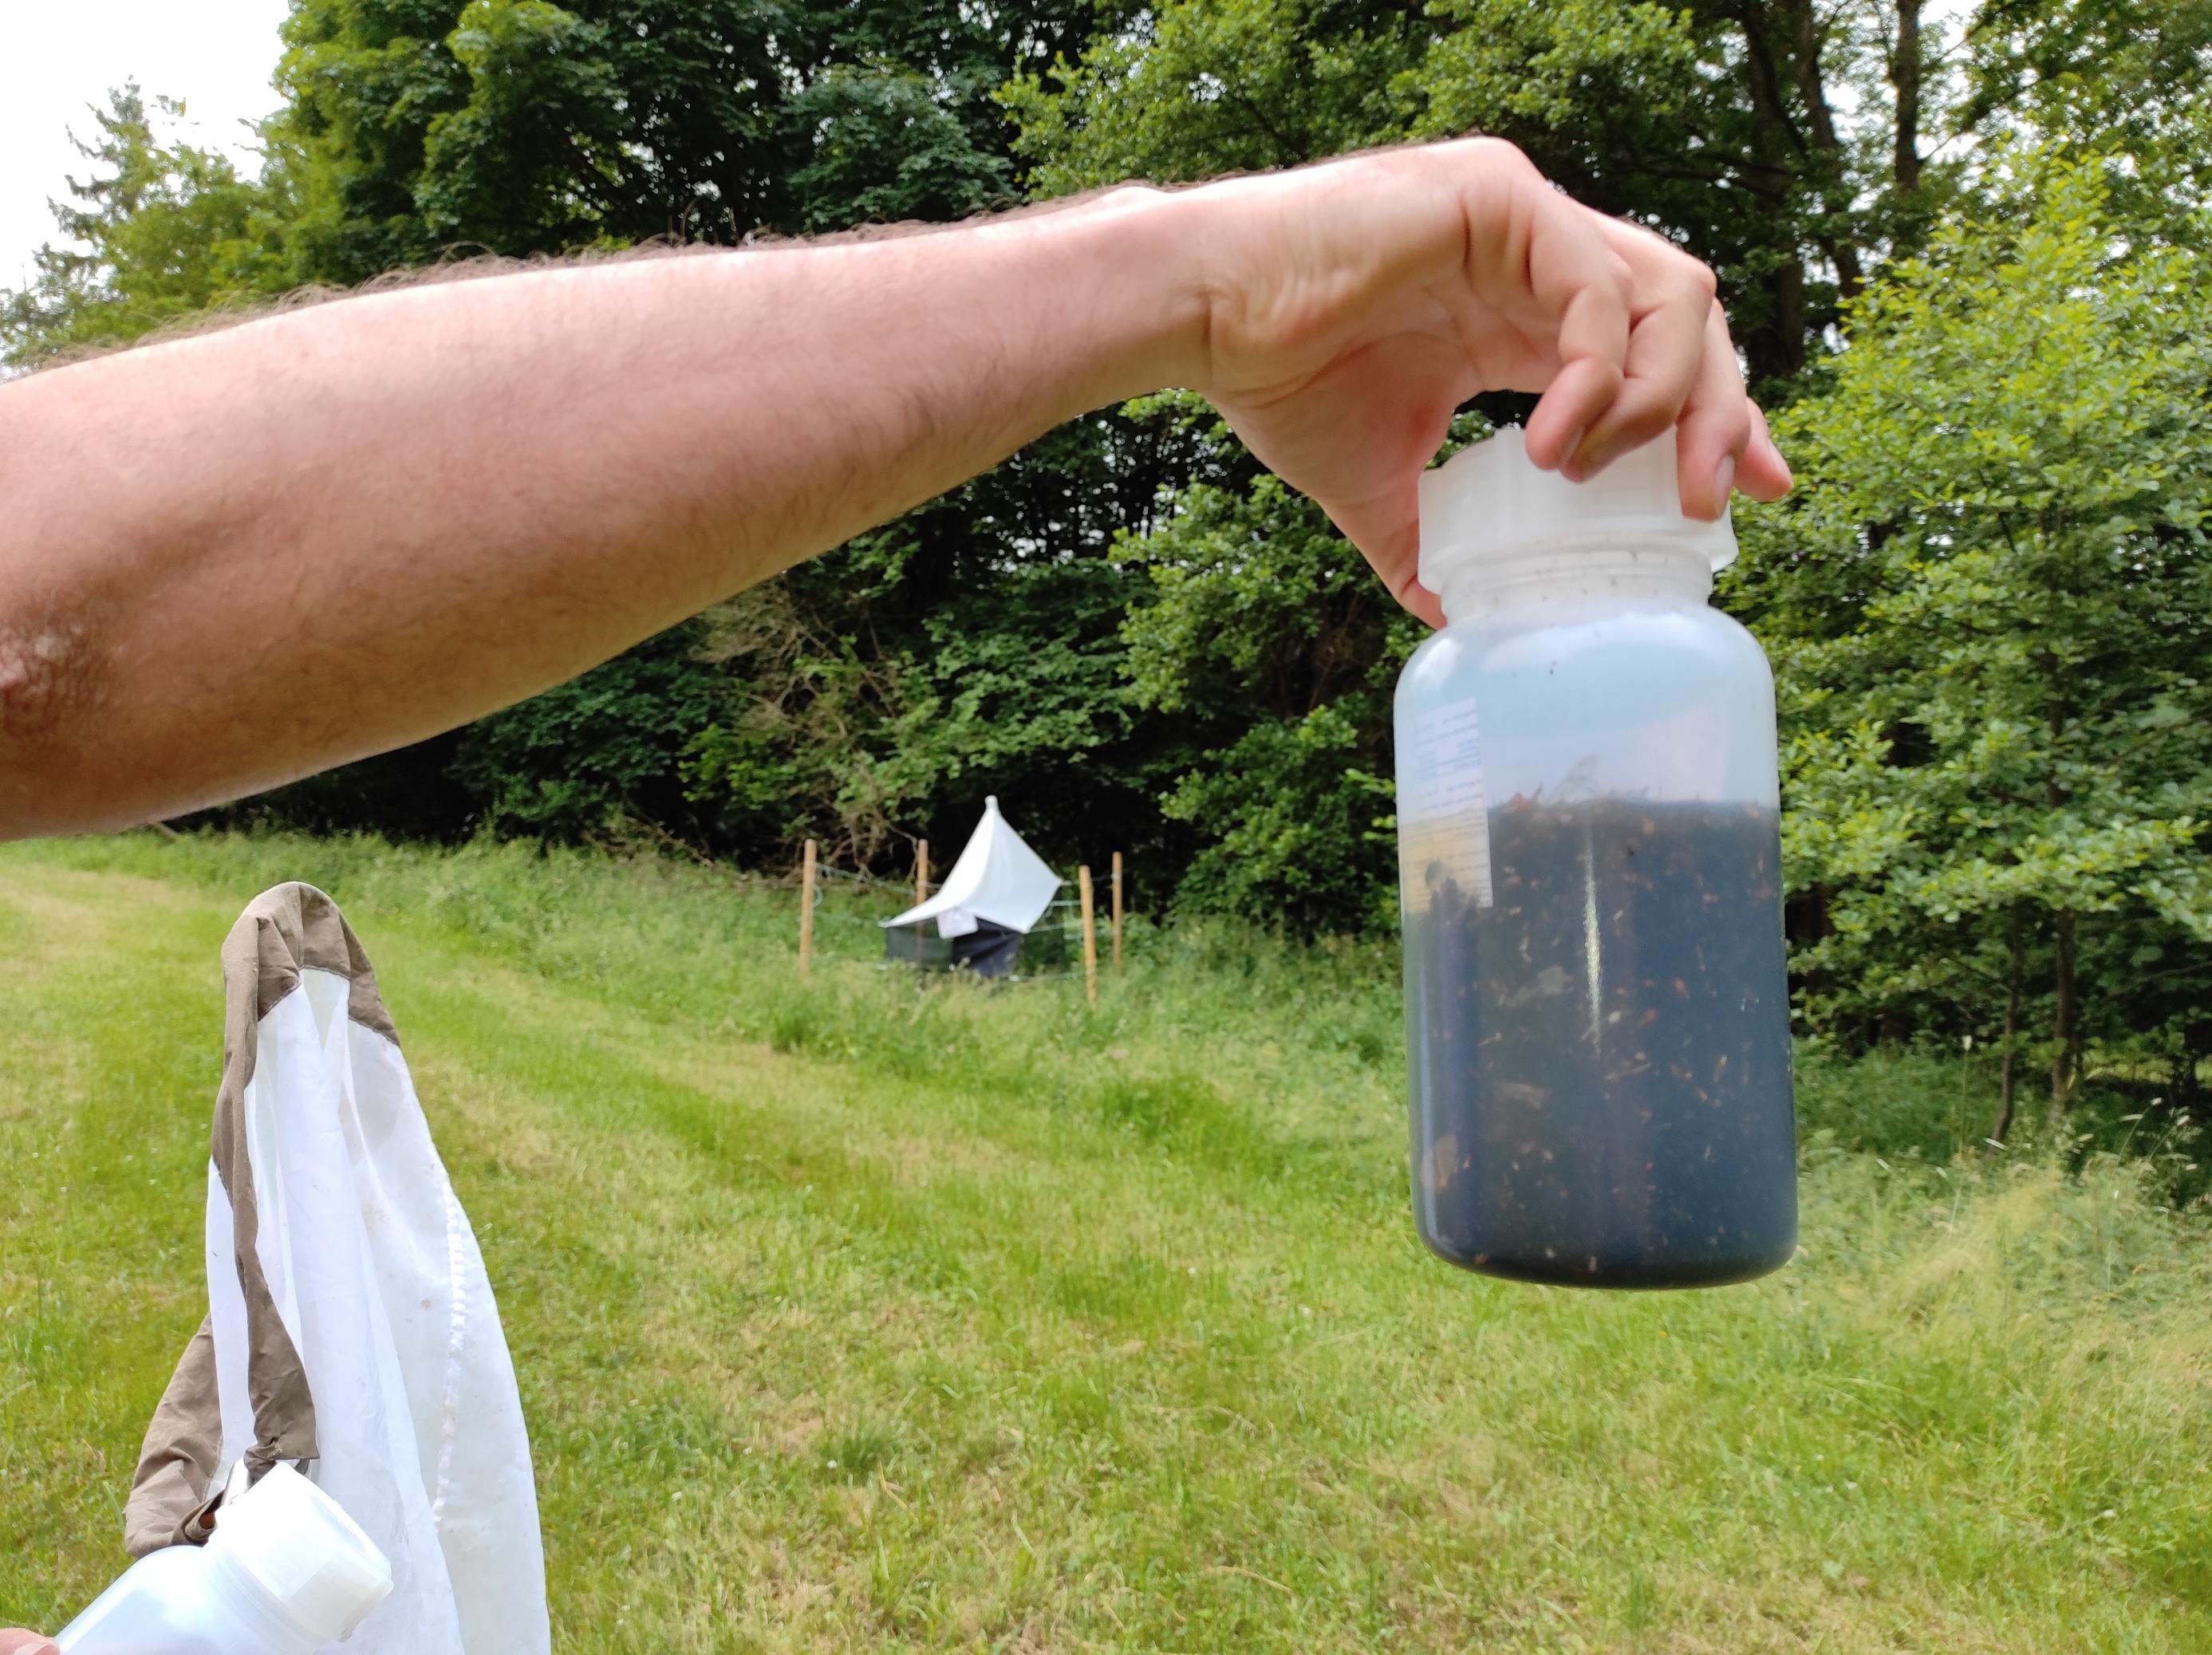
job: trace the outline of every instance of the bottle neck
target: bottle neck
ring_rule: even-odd
[[[1437,595],[1449,624],[1483,621],[1504,611],[1537,605],[1603,604],[1658,601],[1702,605],[1711,594],[1713,574],[1707,552],[1663,540],[1556,545],[1463,558],[1446,572]]]
[[[295,1621],[285,1607],[237,1557],[226,1551],[212,1547],[204,1553],[204,1579],[210,1593],[268,1655],[313,1655],[324,1641]]]

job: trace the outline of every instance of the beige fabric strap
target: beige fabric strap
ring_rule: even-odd
[[[311,886],[291,882],[266,891],[249,905],[229,934],[222,951],[226,999],[224,1067],[212,1125],[212,1161],[233,1209],[234,1255],[246,1310],[248,1386],[257,1437],[244,1459],[255,1478],[276,1463],[318,1458],[314,1408],[305,1372],[270,1294],[259,1258],[258,1199],[250,1155],[245,1100],[258,1055],[259,1023],[270,1009],[298,988],[302,972],[316,969],[348,979],[349,1020],[397,1041],[366,954],[330,896]],[[133,1555],[207,1538],[206,1517],[222,1468],[221,1415],[212,1328],[204,1322],[187,1349],[148,1430],[125,1514],[125,1543]]]
[[[190,1343],[164,1395],[145,1441],[125,1514],[125,1547],[134,1557],[182,1542],[204,1537],[204,1519],[215,1479],[221,1470],[220,1413],[211,1324],[204,1320]]]

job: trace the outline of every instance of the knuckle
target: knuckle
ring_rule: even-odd
[[[1510,140],[1492,136],[1481,136],[1470,141],[1474,153],[1490,165],[1516,172],[1535,175],[1539,171],[1522,149]]]
[[[1697,297],[1700,309],[1710,309],[1717,306],[1717,277],[1711,266],[1704,261],[1685,255],[1685,262],[1687,267],[1685,276],[1686,288]]]
[[[1717,276],[1710,265],[1656,232],[1645,230],[1628,244],[1638,250],[1643,273],[1652,289],[1670,298],[1693,302],[1701,312],[1714,302],[1717,291]]]

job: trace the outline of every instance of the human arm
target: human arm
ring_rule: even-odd
[[[1069,416],[1170,384],[1207,393],[1262,459],[1321,502],[1410,608],[1434,620],[1434,601],[1413,585],[1414,483],[1457,404],[1481,388],[1542,391],[1529,452],[1573,473],[1679,421],[1686,507],[1711,516],[1724,502],[1723,457],[1749,493],[1779,493],[1788,476],[1744,396],[1704,269],[1656,239],[1568,203],[1507,145],[1477,142],[1392,152],[1170,194],[1138,189],[922,235],[561,268],[374,294],[70,367],[0,387],[0,838],[123,824],[215,802],[445,730],[562,681],[708,604],[957,484]]]

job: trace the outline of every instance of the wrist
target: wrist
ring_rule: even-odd
[[[1065,228],[1064,251],[1070,262],[1065,291],[1081,309],[1076,330],[1098,345],[1083,393],[1085,411],[1167,388],[1195,387],[1205,375],[1207,304],[1200,252],[1203,246],[1202,203],[1194,192],[1171,192],[1141,185],[1118,187],[1045,216],[1045,224]]]

